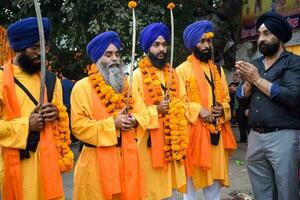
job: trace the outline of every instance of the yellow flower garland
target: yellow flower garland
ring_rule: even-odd
[[[64,172],[70,172],[73,167],[74,161],[74,155],[69,146],[71,143],[69,125],[69,119],[68,114],[64,105],[58,102],[54,99],[53,104],[57,107],[58,111],[58,120],[55,121],[52,127],[53,127],[53,134],[56,145],[56,147],[58,154],[60,171],[63,173]]]
[[[125,80],[125,86],[122,92],[123,93],[116,93],[114,89],[109,85],[106,83],[102,75],[99,73],[97,68],[95,64],[92,64],[92,65],[88,67],[88,71],[89,79],[90,80],[93,87],[94,87],[101,102],[106,108],[106,112],[113,115],[114,118],[118,115],[119,111],[125,107],[125,102],[128,88],[128,84]],[[134,101],[131,97],[129,105],[130,104],[129,109],[132,110]]]
[[[183,102],[179,100],[176,96],[176,79],[175,72],[176,71],[172,70],[171,82],[171,86],[169,92],[169,100],[170,100],[168,113],[164,115],[159,115],[159,117],[162,117],[164,122],[165,146],[164,145],[165,156],[165,160],[170,162],[174,160],[183,162],[186,157],[186,150],[188,142],[187,129],[187,121],[184,114],[185,112],[185,107]],[[163,100],[161,85],[161,83],[156,73],[155,67],[153,67],[151,62],[148,57],[144,57],[139,63],[139,67],[143,76],[143,80],[147,87],[150,96],[152,100],[153,105],[157,105],[161,101]],[[165,77],[165,83],[169,83],[169,64],[166,64],[163,69],[164,79]]]
[[[187,91],[189,96],[189,100],[193,102],[199,102],[200,100],[200,94],[196,79],[194,77],[189,81],[187,83]],[[221,78],[217,69],[215,65],[214,65],[212,69],[214,71],[212,71],[214,79],[215,91],[216,102],[221,103],[222,101],[223,92],[222,91]],[[221,131],[222,124],[219,122],[218,122],[216,127],[214,124],[210,123],[204,123],[211,133],[215,133],[216,134]],[[188,56],[187,61],[190,62],[191,62],[191,56]]]

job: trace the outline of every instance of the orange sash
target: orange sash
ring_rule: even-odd
[[[151,143],[152,165],[155,168],[160,168],[165,167],[167,163],[165,159],[164,150],[164,129],[163,118],[159,116],[158,121],[158,125],[160,126],[156,129],[149,129],[150,133]],[[149,93],[147,84],[143,81],[144,101],[147,106],[153,105],[153,101],[152,100]],[[179,94],[179,80],[175,70],[173,68],[172,71],[176,78],[176,95],[178,98]],[[166,85],[168,84],[167,82]]]
[[[210,140],[210,135],[209,131],[205,126],[203,121],[199,117],[194,125],[191,125],[190,130],[190,142],[188,146],[187,153],[188,160],[187,169],[187,173],[189,177],[191,174],[192,167],[195,166],[205,169],[211,168],[212,162],[212,148]],[[192,69],[195,75],[199,93],[200,91],[200,103],[204,108],[209,109],[209,102],[206,94],[211,92],[205,79],[204,72],[201,67],[200,61],[192,55]],[[236,144],[231,127],[230,126],[230,122],[225,122],[222,126],[222,137],[224,148],[228,150],[232,150],[236,149]],[[216,70],[211,69],[214,67],[211,62],[208,63],[212,73]],[[224,92],[221,98],[224,99]],[[211,75],[215,78],[215,73]]]
[[[115,195],[120,194],[122,200],[136,200],[141,199],[145,196],[144,183],[143,176],[140,164],[139,159],[136,143],[133,130],[120,133],[122,134],[121,155],[121,161],[118,156],[118,151],[116,146],[100,147],[96,147],[97,155],[97,159],[99,170],[99,178],[104,195],[105,199],[112,199],[112,196]],[[96,120],[104,119],[110,116],[106,111],[106,109],[101,103],[93,86],[91,91],[92,97],[93,113]]]
[[[58,163],[58,157],[53,137],[51,126],[48,124],[46,124],[45,128],[40,134],[40,146],[39,150],[41,157],[40,155],[41,172],[44,195],[46,199],[54,199],[62,197],[64,195],[63,190],[63,186]],[[21,163],[19,155],[19,150],[10,148],[4,148],[4,175],[3,198],[6,200],[23,200],[22,188],[22,184]],[[3,94],[5,106],[7,112],[8,120],[12,120],[21,116],[21,111],[19,103],[18,103],[15,91],[14,75],[12,61],[10,60],[4,65],[3,80]]]

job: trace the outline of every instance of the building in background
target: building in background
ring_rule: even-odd
[[[248,61],[260,55],[258,51],[256,43],[257,35],[255,24],[256,19],[262,14],[268,11],[273,10],[278,12],[282,15],[286,17],[290,24],[293,28],[293,37],[289,42],[285,44],[287,49],[288,50],[296,54],[300,55],[300,25],[299,21],[300,17],[300,0],[244,0],[243,5],[242,11],[241,38],[241,42],[238,46],[237,51],[237,60],[243,60]]]

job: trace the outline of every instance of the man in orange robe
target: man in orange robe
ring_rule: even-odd
[[[176,68],[177,73],[183,80],[187,89],[187,99],[188,103],[198,104],[198,108],[197,112],[198,116],[195,121],[190,124],[189,141],[187,152],[187,165],[188,186],[187,193],[183,199],[196,199],[196,190],[203,188],[204,197],[208,200],[220,200],[220,186],[229,186],[228,167],[228,151],[236,148],[236,143],[230,125],[230,121],[231,115],[229,103],[230,98],[228,92],[225,74],[222,69],[213,64],[212,57],[212,49],[213,27],[210,21],[205,20],[193,23],[186,28],[183,36],[185,45],[192,53],[185,62]]]
[[[37,20],[35,17],[28,17],[12,24],[8,27],[7,36],[11,47],[15,53],[15,57],[4,64],[0,71],[0,144],[1,148],[0,159],[0,170],[2,199],[7,200],[35,200],[64,199],[63,185],[59,165],[59,159],[55,144],[52,130],[54,121],[58,120],[58,108],[52,103],[50,95],[46,95],[45,103],[42,105],[37,105],[39,100],[41,79],[40,74],[40,64],[41,66],[39,39]],[[52,73],[54,87],[53,92],[53,101],[62,103],[62,91],[60,82]],[[51,28],[50,22],[47,18],[43,18],[43,23],[45,35],[47,41]],[[47,89],[50,93],[51,88],[46,84]]]
[[[186,183],[185,167],[183,161],[185,158],[185,144],[181,143],[180,146],[171,146],[173,153],[177,147],[183,150],[183,152],[174,156],[174,154],[172,159],[168,158],[171,155],[166,150],[170,149],[168,138],[176,138],[177,136],[169,136],[168,128],[166,127],[169,122],[166,116],[172,108],[170,106],[173,99],[177,99],[183,104],[185,103],[186,94],[184,84],[177,75],[175,70],[172,68],[172,80],[169,81],[170,77],[169,72],[170,70],[167,58],[167,47],[170,40],[168,27],[162,23],[152,23],[144,28],[140,34],[140,44],[143,51],[146,55],[139,63],[139,67],[134,71],[133,78],[133,87],[137,89],[142,96],[150,116],[150,123],[148,124],[146,133],[138,139],[138,146],[141,157],[142,165],[145,172],[146,186],[148,194],[147,199],[151,200],[172,199],[177,191],[185,191]],[[186,125],[179,128],[185,133],[179,137],[188,139]],[[181,121],[183,126],[186,122],[185,116],[181,118],[176,118],[173,122]],[[183,105],[183,115],[188,115],[188,111]],[[171,135],[177,133],[177,131],[171,130]],[[175,160],[183,156],[182,161]],[[195,120],[196,116],[189,116]]]
[[[140,96],[136,90],[132,89],[131,92],[132,99],[130,101],[129,108],[125,109],[128,86],[127,82],[124,76],[124,67],[121,62],[119,50],[121,46],[121,42],[118,34],[112,31],[108,31],[100,34],[91,40],[87,47],[87,52],[93,63],[89,68],[89,76],[77,82],[72,91],[71,98],[71,117],[73,134],[84,144],[83,148],[76,165],[74,176],[74,187],[73,200],[89,200],[93,199],[102,200],[116,199],[133,200],[143,199],[145,195],[143,184],[143,175],[140,168],[139,159],[135,137],[143,133],[149,121],[149,116],[144,104]]]

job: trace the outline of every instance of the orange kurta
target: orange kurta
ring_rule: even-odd
[[[20,108],[21,116],[12,120],[8,120],[8,113],[4,101],[3,92],[0,93],[0,116],[1,120],[0,133],[0,144],[1,148],[0,165],[1,187],[3,190],[3,172],[4,168],[3,151],[2,153],[3,147],[18,149],[25,149],[27,141],[29,126],[29,116],[36,106],[19,87],[15,85],[15,91],[18,103]],[[40,200],[46,199],[44,192],[41,169],[42,171],[41,160],[41,139],[35,152],[30,152],[30,158],[21,160],[21,179],[22,195],[24,200]],[[29,75],[23,72],[19,67],[14,65],[13,68],[15,77],[27,88],[34,98],[38,99],[40,90],[40,74]],[[62,102],[62,91],[60,82],[57,78],[53,99],[58,102]],[[2,71],[0,71],[0,89],[3,85]],[[46,145],[54,145],[51,147],[55,148],[53,141]],[[64,189],[61,187],[61,191],[62,197],[58,199],[64,199],[62,190]],[[41,137],[45,137],[44,133]],[[57,184],[61,183],[61,179]],[[60,185],[56,185],[58,189]]]
[[[203,141],[207,140],[208,142],[200,144],[198,151],[197,148],[194,151],[198,153],[198,154],[204,162],[200,164],[192,164],[194,159],[195,158],[188,157],[188,165],[195,189],[206,187],[212,184],[214,180],[219,180],[223,186],[229,186],[228,167],[228,155],[229,151],[224,146],[224,138],[225,138],[227,147],[227,137],[222,137],[225,133],[221,130],[219,143],[215,146],[210,144],[210,136],[208,131],[203,129],[207,128],[203,124],[202,120],[198,116],[194,121],[190,120],[190,130],[194,129],[194,130],[198,131],[191,139],[190,135],[189,151],[190,147],[198,141]],[[201,98],[207,98],[208,104],[207,109],[211,108],[213,105],[212,98],[212,94],[209,83],[204,79],[205,83],[201,83],[206,87],[209,88],[206,92],[198,90],[199,97],[198,101],[191,102],[192,95],[196,95],[191,93],[191,87],[190,82],[197,80],[197,76],[193,69],[192,62],[186,61],[176,68],[177,73],[183,80],[186,85],[187,89],[188,97],[187,96],[188,103],[198,104],[200,109],[204,104],[204,102],[201,102]],[[228,123],[231,117],[230,112],[230,108],[229,103],[230,99],[227,87],[226,79],[223,70],[221,72],[221,82],[223,93],[222,104],[224,111],[224,115],[219,119],[219,123],[223,123],[223,128],[226,123],[226,128],[228,128]],[[210,75],[211,71],[207,63],[200,62],[200,64],[202,71],[207,74],[210,79]],[[199,148],[204,145],[208,145],[208,148],[204,148],[199,152],[201,148]],[[231,130],[228,130],[230,135],[232,134]],[[235,145],[235,141],[233,141],[234,145]]]
[[[119,130],[116,130],[113,117],[107,117],[102,119],[96,120],[93,104],[93,95],[91,94],[92,88],[91,84],[88,78],[84,78],[76,83],[71,94],[72,114],[71,113],[72,129],[74,134],[79,140],[97,147],[115,147],[117,143],[117,138],[120,134]],[[98,164],[97,153],[97,148],[84,146],[76,165],[74,176],[74,192],[73,199],[83,200],[88,199],[105,199],[101,183],[102,179]],[[144,104],[141,99],[138,93],[132,89],[132,95],[135,100],[133,114],[139,123],[136,131],[136,135],[143,134],[143,130],[149,122],[149,116]],[[116,148],[115,155],[121,165],[121,156],[120,148]],[[120,195],[113,195],[111,199],[120,199]],[[102,112],[97,110],[96,112]]]
[[[154,168],[152,160],[152,151],[151,147],[147,147],[147,143],[150,137],[149,130],[153,129],[157,129],[160,125],[156,105],[148,105],[147,109],[150,115],[150,123],[147,127],[148,130],[138,139],[138,146],[141,158],[142,165],[144,169],[146,182],[146,186],[148,194],[147,199],[152,200],[157,200],[167,198],[172,196],[172,189],[177,189],[181,191],[185,191],[186,181],[185,169],[184,165],[176,161],[168,162],[165,167],[158,167]],[[146,91],[144,91],[143,82],[143,77],[140,69],[138,68],[134,71],[133,78],[133,87],[136,88],[144,99],[145,100]],[[183,82],[179,79],[179,92],[178,96],[181,100],[185,102],[186,95],[185,88]],[[197,105],[191,104],[191,109],[186,110],[186,116],[194,120],[197,116],[196,109]],[[162,84],[166,86],[164,75],[162,70],[155,69],[159,80]],[[193,110],[193,113],[188,111]]]

